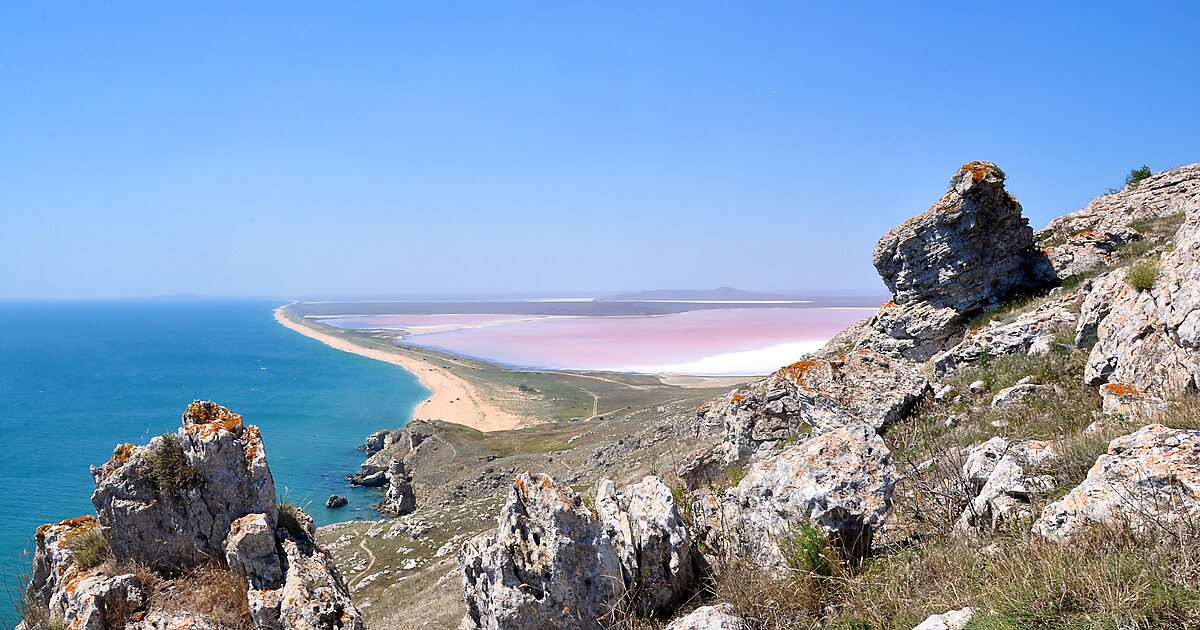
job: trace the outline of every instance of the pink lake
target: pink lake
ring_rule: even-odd
[[[403,320],[413,327],[419,320],[430,326],[458,323],[473,327],[409,336],[403,342],[517,367],[715,375],[747,375],[768,373],[823,345],[831,337],[876,310],[871,308],[761,308],[706,310],[656,316],[550,317],[503,322],[513,316],[445,316],[436,322],[412,319],[425,316],[386,316],[395,327]]]

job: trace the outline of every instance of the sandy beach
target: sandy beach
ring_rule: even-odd
[[[523,419],[519,416],[502,410],[488,400],[488,396],[469,382],[434,364],[405,354],[361,346],[346,338],[324,332],[297,322],[283,314],[284,306],[273,311],[276,321],[287,328],[324,343],[339,350],[398,365],[414,374],[425,387],[431,390],[431,396],[418,405],[414,412],[414,419],[435,419],[467,426],[482,431],[498,431],[518,428],[523,425]]]

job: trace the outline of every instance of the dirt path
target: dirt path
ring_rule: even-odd
[[[364,545],[365,538],[360,538],[359,540],[358,547],[364,551],[369,558],[369,562],[366,568],[358,573],[348,581],[348,586],[352,586],[368,573],[373,567],[376,562],[376,556]]]

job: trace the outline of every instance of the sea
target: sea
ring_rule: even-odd
[[[106,462],[119,442],[145,443],[153,436],[177,430],[185,405],[196,399],[213,400],[228,407],[262,429],[268,460],[280,498],[306,507],[319,525],[379,517],[369,506],[380,498],[379,490],[350,488],[345,479],[364,459],[356,447],[377,429],[402,427],[428,393],[412,374],[397,366],[336,350],[281,326],[273,319],[273,310],[284,302],[251,300],[150,300],[126,301],[0,302],[0,572],[0,629],[15,624],[14,600],[20,574],[29,572],[35,530],[39,525],[94,512],[90,499],[94,486],[88,467]],[[330,494],[347,496],[349,505],[336,511],[324,508]]]

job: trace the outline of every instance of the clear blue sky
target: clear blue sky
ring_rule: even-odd
[[[101,297],[173,294],[288,295],[485,291],[547,291],[732,286],[756,290],[882,288],[869,260],[874,243],[888,228],[931,205],[961,162],[983,158],[1000,164],[1035,227],[1120,183],[1128,169],[1145,163],[1157,170],[1200,160],[1200,3],[775,3],[710,2],[286,3],[0,3],[0,297]]]

